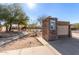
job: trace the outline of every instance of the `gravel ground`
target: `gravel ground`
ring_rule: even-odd
[[[6,38],[15,36],[20,34],[20,32],[0,32],[0,38]]]
[[[31,47],[40,46],[42,45],[38,40],[33,37],[24,37],[15,41],[13,41],[1,47],[0,48],[0,52],[8,50],[13,50],[18,49]]]

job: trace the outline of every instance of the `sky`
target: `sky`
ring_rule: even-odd
[[[37,22],[37,18],[41,16],[48,16],[57,17],[58,19],[59,20],[64,21],[68,21],[72,24],[73,23],[78,23],[79,21],[79,4],[75,3],[36,3],[38,4],[30,3],[26,4],[26,3],[22,5],[22,7],[25,13],[29,16],[31,24],[32,23],[36,23]]]

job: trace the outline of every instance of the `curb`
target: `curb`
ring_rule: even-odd
[[[36,37],[36,39],[38,39],[41,43],[49,48],[57,54],[55,55],[61,55],[58,51],[47,42],[41,37]]]

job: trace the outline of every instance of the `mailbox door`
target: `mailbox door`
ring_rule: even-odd
[[[50,29],[49,27],[49,32],[50,36],[49,34],[49,40],[53,40],[57,39],[57,19],[55,18],[51,19],[50,20],[50,25],[49,23]]]

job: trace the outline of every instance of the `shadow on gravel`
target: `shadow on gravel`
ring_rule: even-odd
[[[21,32],[0,32],[0,47],[2,47],[7,44],[13,41],[17,41],[16,40],[23,37],[27,35],[27,33]]]

